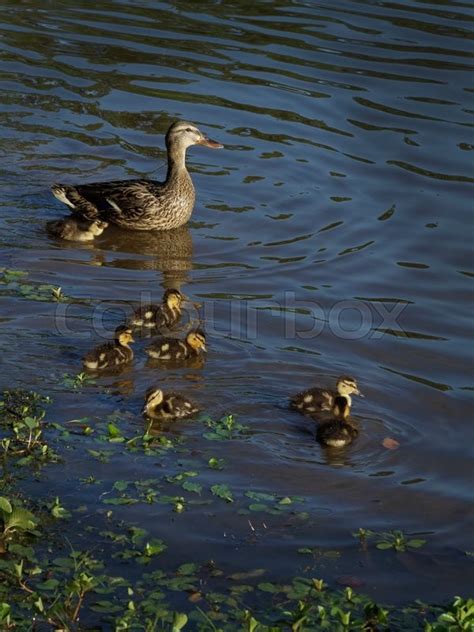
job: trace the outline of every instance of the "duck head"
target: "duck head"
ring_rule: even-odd
[[[223,148],[223,145],[209,138],[204,134],[191,122],[179,120],[171,125],[166,135],[166,145],[168,149],[173,146],[179,146],[185,149],[193,145],[200,145],[215,149]]]
[[[180,309],[183,301],[185,297],[181,293],[179,290],[173,288],[166,290],[163,296],[163,302],[171,309]]]
[[[142,414],[147,414],[149,410],[158,406],[163,402],[164,396],[163,392],[160,388],[152,387],[147,390],[145,397],[145,402],[143,410],[142,409]]]
[[[115,340],[119,345],[124,346],[128,346],[130,343],[135,342],[132,333],[132,329],[127,326],[122,325],[116,328],[114,336]]]
[[[186,337],[187,342],[194,350],[206,352],[207,351],[206,346],[206,338],[204,332],[201,330],[196,330],[188,333]]]
[[[361,392],[360,392],[355,378],[348,376],[340,376],[337,381],[337,391],[339,395],[344,396],[349,396],[353,394],[364,397]]]

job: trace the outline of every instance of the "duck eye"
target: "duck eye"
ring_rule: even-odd
[[[191,134],[194,130],[193,129],[188,127],[185,131],[187,132],[191,132]]]

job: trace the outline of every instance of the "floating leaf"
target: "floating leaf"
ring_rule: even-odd
[[[218,459],[214,457],[211,457],[208,462],[209,467],[212,469],[218,470],[222,470],[223,468],[224,459]]]
[[[414,548],[419,548],[423,546],[426,542],[426,540],[422,539],[411,539],[407,541],[407,546]]]
[[[275,501],[276,499],[275,495],[267,493],[261,492],[247,491],[244,495],[252,499],[262,501]]]
[[[177,574],[182,575],[190,575],[194,574],[197,570],[198,569],[198,565],[194,563],[185,563],[180,566],[177,570]]]
[[[240,572],[234,573],[228,576],[229,579],[236,581],[244,580],[245,579],[258,577],[266,573],[266,569],[259,568],[255,569],[245,572]]]
[[[253,503],[249,505],[249,510],[255,512],[267,512],[268,510],[268,506],[264,504],[260,503]]]
[[[194,492],[200,494],[202,489],[202,485],[190,481],[186,481],[182,484],[182,488],[186,490],[187,491]]]
[[[400,444],[397,440],[387,437],[382,441],[383,448],[384,447],[387,449],[393,450],[397,449],[400,445]]]
[[[393,544],[389,542],[380,542],[376,544],[376,548],[383,550],[389,549],[393,547]]]
[[[269,582],[263,582],[258,584],[258,589],[265,592],[274,593],[280,592],[280,588],[274,584]]]
[[[220,485],[216,484],[211,487],[211,491],[214,495],[219,497],[229,502],[233,502],[233,498],[232,493],[229,487],[224,484]]]

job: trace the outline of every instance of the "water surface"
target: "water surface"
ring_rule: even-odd
[[[342,554],[316,572],[331,584],[338,576],[357,573],[373,597],[402,603],[413,598],[444,599],[466,591],[471,575],[472,493],[472,276],[472,112],[472,10],[463,2],[208,2],[100,2],[100,10],[83,1],[7,3],[1,16],[2,90],[0,148],[2,267],[29,271],[28,283],[60,286],[73,303],[37,302],[9,290],[2,298],[2,387],[34,388],[54,396],[49,418],[64,424],[87,416],[92,424],[118,412],[129,430],[143,424],[139,413],[145,388],[154,383],[189,392],[213,419],[230,412],[250,430],[246,438],[217,444],[204,439],[202,422],[181,424],[174,431],[204,464],[213,454],[226,460],[223,471],[203,470],[198,479],[205,488],[227,482],[236,502],[191,506],[179,516],[167,505],[143,503],[114,508],[116,517],[144,528],[170,545],[163,563],[213,559],[230,570],[263,567],[278,581],[303,571],[300,547],[336,548]],[[48,191],[54,181],[69,183],[137,177],[165,177],[164,132],[177,117],[191,120],[226,147],[218,153],[194,146],[187,155],[198,196],[191,224],[172,234],[135,234],[111,228],[92,245],[63,244],[46,236],[45,221],[63,216],[65,209]],[[119,378],[104,378],[77,393],[62,385],[63,373],[79,373],[83,354],[112,330],[139,299],[160,298],[164,287],[177,286],[203,307],[189,318],[204,318],[210,348],[206,364],[164,371],[144,361],[144,341],[137,342],[137,362]],[[99,491],[109,494],[116,479],[133,481],[176,473],[176,456],[158,461],[117,449],[106,466],[89,455],[94,438],[71,435],[64,464],[44,470],[42,495],[57,496],[70,508],[86,504],[90,523],[106,511],[96,491],[79,482],[92,473],[101,481]],[[353,405],[362,430],[359,440],[340,456],[328,455],[315,443],[311,422],[286,409],[288,396],[314,384],[332,384],[339,374],[355,374],[366,397]],[[362,558],[351,533],[360,527],[425,534],[428,544],[416,553],[399,556],[377,551],[371,559]],[[304,497],[294,512],[280,516],[240,513],[248,507],[247,490]],[[398,440],[400,448],[391,452],[381,445],[385,436]]]

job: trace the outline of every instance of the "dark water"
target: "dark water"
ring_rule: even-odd
[[[34,388],[54,396],[49,417],[62,423],[88,416],[92,425],[118,410],[131,428],[139,428],[143,393],[151,383],[187,390],[214,419],[229,411],[252,431],[246,439],[220,443],[204,440],[202,423],[182,424],[174,431],[204,464],[213,455],[227,460],[221,473],[204,468],[198,479],[205,486],[227,482],[236,498],[232,505],[218,499],[178,515],[167,505],[142,503],[113,509],[116,516],[169,543],[166,563],[213,559],[230,569],[267,568],[271,576],[282,580],[302,570],[300,546],[339,550],[341,556],[312,572],[332,583],[339,575],[358,574],[367,592],[390,601],[446,598],[466,591],[471,573],[472,497],[472,276],[473,95],[472,9],[465,2],[289,2],[101,2],[98,10],[87,2],[28,2],[5,2],[1,17],[1,266],[29,271],[28,283],[60,286],[73,303],[37,302],[10,291],[2,299],[2,387]],[[108,231],[92,245],[61,244],[45,235],[44,221],[64,215],[64,207],[48,192],[51,182],[82,182],[132,177],[164,178],[164,132],[175,118],[190,119],[226,147],[219,152],[193,147],[187,157],[199,197],[190,226],[166,235]],[[201,306],[211,348],[205,365],[165,371],[146,364],[140,341],[133,370],[74,392],[62,385],[62,375],[79,373],[83,354],[120,321],[132,302],[161,295],[164,286],[179,286]],[[69,509],[84,504],[93,517],[106,511],[96,487],[85,487],[79,480],[93,473],[108,494],[117,479],[133,481],[176,473],[176,462],[116,450],[110,464],[101,464],[86,451],[99,448],[92,438],[73,436],[65,449],[66,463],[43,471],[42,495],[58,496]],[[367,398],[355,401],[354,412],[362,428],[359,440],[340,457],[329,457],[315,444],[309,421],[287,410],[287,396],[315,383],[332,383],[341,372],[355,375]],[[361,563],[352,533],[360,527],[425,534],[427,546],[403,557],[381,551]],[[298,508],[309,517],[238,514],[249,505],[248,490],[304,497]],[[385,436],[398,440],[400,447],[392,451],[381,446]]]

